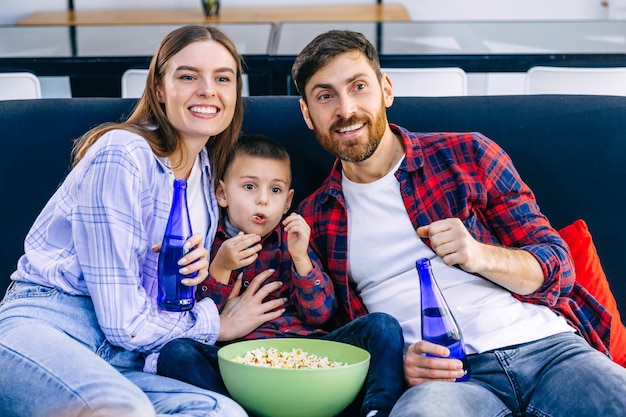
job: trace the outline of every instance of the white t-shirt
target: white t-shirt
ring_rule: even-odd
[[[202,181],[200,157],[198,156],[193,166],[187,182],[187,196],[190,219],[192,226],[192,231],[194,234],[198,233],[202,233],[203,236],[206,236],[209,226],[209,210],[208,205],[204,197],[203,186]]]
[[[405,342],[409,344],[421,339],[420,295],[418,274],[414,264],[418,258],[430,258],[434,276],[462,331],[468,353],[476,353],[535,340],[561,332],[574,331],[565,320],[547,307],[522,302],[513,297],[509,291],[484,278],[467,273],[459,268],[446,266],[441,259],[421,241],[413,227],[401,197],[400,185],[394,175],[400,162],[385,177],[370,183],[354,183],[343,176],[342,185],[348,211],[348,275],[356,284],[358,292],[370,312],[386,312],[396,317],[402,326]]]

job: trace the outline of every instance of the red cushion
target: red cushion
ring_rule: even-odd
[[[587,225],[584,220],[580,219],[558,231],[569,247],[574,261],[577,281],[584,287],[609,311],[612,316],[610,344],[610,350],[613,361],[626,367],[626,328],[621,320],[615,299],[610,289],[609,283],[603,270],[597,252]]]

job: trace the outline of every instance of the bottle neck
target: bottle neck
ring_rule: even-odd
[[[176,207],[180,207],[184,206],[186,210],[186,193],[187,185],[186,180],[182,179],[175,179],[173,189],[172,208]]]
[[[187,238],[191,236],[192,232],[187,202],[186,187],[186,181],[182,179],[175,179],[172,199],[172,203],[166,228],[166,235],[175,235],[183,238]]]
[[[430,262],[427,258],[423,258],[416,261],[416,266],[421,285],[426,285],[432,287],[434,283],[432,271],[431,267]]]
[[[433,275],[429,259],[423,258],[416,262],[420,283],[421,304],[422,308],[448,308],[442,293],[437,284]]]

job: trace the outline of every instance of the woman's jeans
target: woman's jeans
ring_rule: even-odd
[[[55,289],[24,283],[13,283],[0,306],[0,415],[4,417],[18,416],[29,417],[67,417],[82,416],[149,417],[158,415],[242,417],[247,415],[239,405],[229,398],[171,379],[142,372],[143,355],[125,350],[108,343],[99,327],[90,297],[68,295]]]
[[[590,347],[583,338],[573,333],[563,333],[518,346],[468,356],[472,373],[469,381],[460,383],[448,382],[427,382],[408,389],[393,408],[391,417],[501,417],[505,416],[528,417],[620,417],[626,415],[626,369],[614,363],[606,356]]]
[[[403,342],[402,331],[396,319],[384,313],[372,313],[359,318],[320,338],[355,345],[368,351],[371,355],[370,368],[362,391],[358,398],[342,415],[359,415],[364,416],[371,410],[384,410],[389,412],[404,389],[403,364]],[[218,347],[199,343],[189,339],[175,339],[165,345],[161,351],[158,362],[158,374],[178,379],[208,389],[228,395],[219,374],[217,355]]]

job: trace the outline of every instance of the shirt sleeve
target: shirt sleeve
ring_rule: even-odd
[[[292,262],[291,272],[292,276],[290,290],[292,300],[291,301],[302,320],[310,325],[322,325],[328,322],[332,316],[336,313],[337,307],[337,302],[333,282],[327,274],[323,272],[321,264],[313,252],[309,250],[309,255],[313,264],[313,268],[305,277],[298,274]]]
[[[207,343],[214,343],[219,333],[219,314],[212,300],[201,300],[188,312],[170,312],[159,310],[144,287],[144,263],[150,251],[147,228],[154,224],[154,213],[155,197],[150,183],[150,167],[154,167],[154,156],[148,145],[140,141],[125,143],[119,141],[99,146],[93,155],[89,155],[81,182],[77,189],[77,203],[70,220],[77,254],[85,282],[94,305],[99,324],[106,337],[114,344],[133,351],[150,352],[159,350],[161,346],[176,337],[187,337]]]
[[[233,289],[234,285],[233,273],[232,272],[229,284],[224,284],[220,282],[211,275],[208,276],[199,287],[196,294],[198,299],[211,298],[220,310],[224,307]]]
[[[475,135],[475,149],[477,153],[478,173],[483,176],[488,195],[487,202],[482,212],[486,218],[485,222],[496,235],[500,243],[509,247],[516,247],[532,254],[540,264],[544,275],[544,284],[535,292],[525,296],[515,295],[522,300],[554,306],[558,301],[559,296],[568,294],[572,289],[575,278],[573,263],[566,244],[555,230],[541,211],[530,188],[522,180],[509,156],[496,144],[481,135]]]

